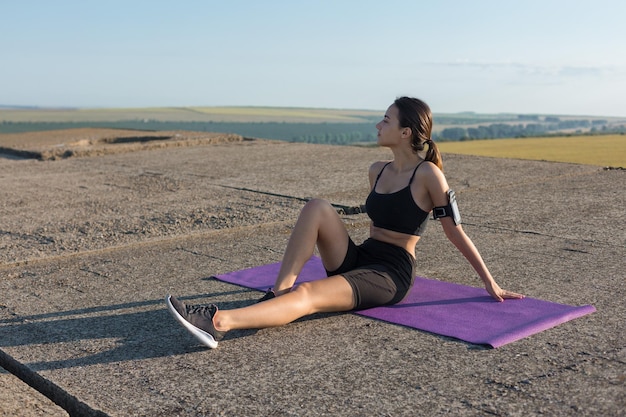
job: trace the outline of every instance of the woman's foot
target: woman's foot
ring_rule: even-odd
[[[258,303],[272,299],[276,297],[276,295],[273,290],[272,288],[271,288],[266,291],[266,292],[261,298],[257,300],[257,304]]]
[[[292,287],[278,291],[276,291],[272,288],[269,288],[266,292],[261,298],[257,300],[257,304],[258,303],[272,299],[284,294],[285,294],[291,291],[293,287]]]
[[[217,330],[213,323],[213,319],[218,309],[216,305],[212,304],[204,306],[189,306],[169,294],[166,298],[166,303],[170,312],[174,317],[181,324],[195,337],[203,344],[211,348],[216,348],[219,342],[224,336],[226,332]]]

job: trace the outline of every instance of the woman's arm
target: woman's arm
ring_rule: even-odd
[[[480,277],[484,284],[486,289],[492,297],[498,301],[502,301],[506,298],[512,298],[514,299],[523,298],[523,295],[501,289],[492,276],[484,262],[480,254],[471,240],[465,233],[461,225],[455,225],[453,221],[450,217],[440,218],[442,226],[447,237],[469,262]]]
[[[456,225],[451,217],[445,217],[440,219],[441,224],[447,237],[468,261],[480,277],[484,284],[486,289],[491,296],[498,301],[502,301],[507,298],[512,298],[514,299],[523,298],[523,295],[501,289],[492,276],[477,249],[471,240],[465,233],[461,225]],[[443,174],[438,168],[429,163],[431,173],[425,183],[432,202],[435,207],[446,206],[448,202],[447,192],[449,189],[447,182]]]

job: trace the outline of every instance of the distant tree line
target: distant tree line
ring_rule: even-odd
[[[470,112],[464,112],[466,113],[444,114],[434,114],[433,118],[435,125],[460,125],[494,123],[508,122],[520,120],[524,120],[526,116],[522,115],[507,114],[491,115],[483,115]]]
[[[107,122],[11,122],[5,121],[0,124],[0,133],[11,133],[93,127],[98,128],[128,129],[162,131],[173,131],[177,130],[233,133],[248,137],[282,140],[296,142],[321,143],[345,145],[360,142],[371,142],[376,140],[376,130],[373,123],[294,123],[272,122],[176,122],[149,120],[128,120],[130,121]]]
[[[499,123],[474,127],[454,127],[443,129],[437,136],[438,139],[444,141],[458,141],[484,139],[526,137],[532,137],[543,136],[554,133],[558,133],[567,130],[578,129],[581,134],[583,129],[588,132],[593,133],[623,133],[626,129],[624,125],[608,129],[606,125],[607,120],[561,120],[555,117],[546,117],[544,123],[511,124]]]
[[[0,133],[12,133],[79,128],[103,128],[160,131],[198,131],[232,133],[247,137],[282,140],[286,141],[343,145],[375,142],[377,133],[373,123],[298,123],[276,122],[177,122],[150,120],[129,120],[112,122],[16,122],[4,121],[0,122]],[[626,126],[607,128],[606,121],[600,120],[562,120],[546,117],[543,123],[511,124],[499,123],[473,127],[452,127],[444,129],[439,133],[434,133],[432,138],[442,141],[451,141],[516,137],[531,137],[552,134],[565,129],[584,129],[592,133],[625,133]]]

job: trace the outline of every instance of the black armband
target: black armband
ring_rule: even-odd
[[[455,193],[452,189],[447,192],[448,200],[448,204],[445,206],[435,207],[433,210],[433,219],[438,219],[444,217],[452,217],[455,225],[461,224],[461,219],[456,199]]]

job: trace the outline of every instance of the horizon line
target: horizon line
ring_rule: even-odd
[[[95,106],[51,106],[29,105],[20,105],[0,104],[0,110],[21,110],[25,111],[32,110],[69,111],[92,110],[124,110],[128,109],[137,110],[160,109],[196,109],[200,108],[209,109],[217,109],[224,108],[235,109],[239,108],[272,109],[317,110],[350,111],[383,112],[385,110],[358,108],[330,107],[279,106],[265,105],[202,105],[180,106],[127,106],[117,107]],[[591,117],[626,118],[626,115],[622,116],[612,115],[573,114],[561,113],[517,112],[510,111],[494,112],[479,112],[471,110],[464,110],[462,111],[440,112],[433,112],[433,114],[447,115],[464,114],[487,115],[514,115],[537,116],[555,116],[578,117]]]

